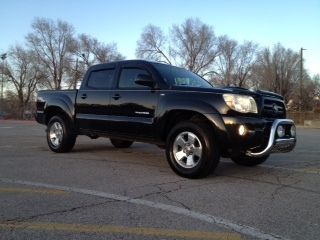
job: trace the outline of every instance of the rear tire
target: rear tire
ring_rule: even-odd
[[[130,147],[133,143],[133,141],[122,140],[118,139],[110,138],[110,141],[114,147],[119,148],[126,148]]]
[[[195,123],[190,121],[186,121],[177,124],[170,132],[167,139],[166,154],[170,167],[180,176],[188,178],[200,178],[205,177],[211,173],[217,166],[219,162],[220,154],[218,146],[213,137],[213,130],[204,122],[199,122]]]
[[[269,155],[261,157],[251,157],[244,155],[239,155],[241,156],[231,157],[231,159],[232,161],[239,165],[246,166],[255,166],[261,164],[267,160],[269,156]]]
[[[53,152],[60,153],[67,152],[71,151],[75,144],[76,138],[77,136],[74,131],[71,123],[65,118],[61,116],[55,116],[50,119],[50,120],[47,126],[46,134],[47,136],[47,142],[49,147]]]

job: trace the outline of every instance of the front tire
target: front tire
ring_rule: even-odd
[[[182,122],[176,125],[170,132],[167,139],[166,154],[170,167],[180,176],[188,178],[200,178],[205,177],[211,173],[217,166],[219,162],[220,155],[218,146],[214,140],[212,130],[205,122],[198,122],[196,123],[189,121],[187,122]]]
[[[255,166],[261,164],[267,160],[269,156],[269,155],[261,157],[251,157],[244,155],[238,155],[240,156],[232,157],[231,156],[231,160],[237,164],[239,165],[246,166]]]
[[[126,148],[130,147],[133,143],[133,141],[122,140],[118,139],[110,138],[110,141],[114,147],[119,148]]]
[[[55,116],[50,119],[50,120],[47,127],[47,142],[50,149],[54,152],[60,153],[67,152],[71,151],[74,146],[76,139],[76,135],[73,130],[71,123],[66,119],[60,116]]]

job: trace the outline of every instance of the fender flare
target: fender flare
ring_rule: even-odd
[[[45,121],[46,122],[50,119],[45,119],[48,117],[46,117],[51,108],[59,108],[62,112],[66,114],[66,115],[72,123],[74,122],[73,117],[75,113],[74,105],[70,99],[71,98],[66,97],[58,96],[60,97],[55,97],[48,99],[44,107]]]
[[[214,129],[220,146],[228,146],[229,140],[228,133],[221,115],[215,107],[210,104],[199,99],[200,100],[191,99],[193,100],[184,99],[184,101],[178,101],[171,102],[169,98],[168,101],[164,102],[161,109],[159,109],[159,121],[157,125],[159,126],[158,130],[159,134],[163,134],[165,130],[168,119],[168,117],[172,111],[191,111],[203,116],[209,121]]]

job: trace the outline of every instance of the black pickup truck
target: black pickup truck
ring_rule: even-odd
[[[286,110],[283,98],[275,93],[264,91],[253,91],[241,88],[228,87],[224,88],[215,88],[204,79],[193,73],[182,68],[155,62],[139,60],[128,60],[91,66],[85,75],[79,90],[39,91],[37,101],[37,110],[36,119],[39,123],[47,125],[47,140],[49,148],[55,152],[67,152],[72,150],[78,135],[86,135],[93,139],[100,137],[109,137],[111,142],[115,147],[122,148],[130,147],[134,141],[153,143],[166,150],[167,159],[172,169],[179,175],[190,178],[197,178],[206,176],[217,166],[220,156],[230,158],[236,163],[241,165],[252,166],[263,163],[273,152],[290,152],[296,145],[296,129],[293,121],[286,118]]]

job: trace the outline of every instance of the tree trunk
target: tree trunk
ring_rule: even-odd
[[[24,118],[24,106],[25,105],[21,104],[19,106],[19,119],[23,120]]]

